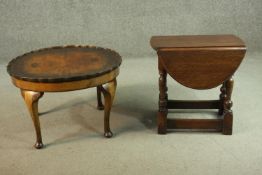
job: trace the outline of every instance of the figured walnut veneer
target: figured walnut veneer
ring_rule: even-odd
[[[68,46],[64,47],[57,47],[42,49],[25,54],[14,59],[8,64],[8,73],[13,77],[17,79],[24,80],[32,82],[39,82],[52,83],[67,82],[79,80],[83,80],[99,76],[107,73],[119,67],[121,63],[120,57],[118,53],[109,49],[99,48],[101,47],[81,46]]]
[[[108,138],[112,136],[109,123],[110,112],[115,94],[117,82],[116,79],[119,73],[119,67],[122,60],[119,54],[113,50],[90,46],[67,46],[63,47],[53,47],[30,52],[16,58],[11,61],[8,65],[7,70],[10,75],[14,85],[21,89],[21,93],[25,101],[34,124],[36,135],[36,141],[35,148],[39,149],[43,147],[40,124],[38,113],[38,100],[43,96],[44,92],[56,92],[71,91],[93,87],[97,87],[97,107],[100,111],[104,109],[104,136]],[[102,102],[102,93],[104,97],[104,105]]]

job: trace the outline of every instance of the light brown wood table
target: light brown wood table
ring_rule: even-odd
[[[103,110],[104,108],[104,136],[108,138],[112,136],[109,123],[110,112],[115,94],[117,82],[116,79],[119,73],[119,67],[122,60],[119,54],[112,50],[98,47],[84,46],[66,46],[64,47],[53,47],[30,52],[16,58],[11,61],[8,65],[7,70],[11,77],[13,84],[20,89],[34,124],[36,135],[36,139],[35,148],[39,149],[43,147],[38,111],[38,100],[42,97],[45,92],[60,92],[77,90],[95,87],[97,88],[97,93],[98,109]],[[104,106],[102,102],[101,94],[104,94]]]

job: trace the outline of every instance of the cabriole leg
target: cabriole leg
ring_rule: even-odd
[[[104,136],[108,138],[112,137],[113,134],[112,133],[110,129],[110,113],[114,98],[116,89],[117,83],[116,79],[113,80],[109,82],[104,86],[100,86],[100,89],[104,96],[104,129]]]
[[[35,92],[31,91],[21,90],[21,93],[24,99],[31,116],[35,128],[36,136],[36,142],[34,146],[35,148],[39,149],[43,147],[42,139],[41,135],[41,131],[39,119],[38,112],[38,100],[42,97],[44,93],[42,92]]]
[[[96,90],[97,88],[97,109],[99,110],[103,110],[104,108],[104,106],[102,102],[101,93],[102,93],[101,90],[101,86],[97,86]]]

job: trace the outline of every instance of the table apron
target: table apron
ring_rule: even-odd
[[[12,81],[15,86],[21,89],[26,90],[34,91],[39,92],[59,92],[70,91],[88,88],[93,87],[107,83],[111,81],[117,77],[119,73],[119,68],[116,69],[106,74],[96,77],[89,79],[82,80],[76,81],[64,82],[56,83],[52,83],[34,82],[26,81],[14,78],[15,77],[12,77]]]

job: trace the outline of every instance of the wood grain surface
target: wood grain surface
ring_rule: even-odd
[[[194,36],[158,36],[152,37],[150,42],[153,49],[157,50],[158,58],[159,80],[159,107],[157,124],[158,122],[158,134],[166,134],[168,129],[189,129],[222,131],[223,134],[228,135],[232,135],[233,117],[233,113],[231,109],[233,104],[231,97],[234,82],[232,77],[244,58],[246,51],[245,43],[239,38],[233,35],[200,35]],[[168,73],[169,75],[178,82],[187,87],[195,89],[210,89],[222,84],[220,92],[219,100],[197,101],[173,100],[169,100],[167,91],[168,89],[166,79]],[[173,119],[167,118],[168,113],[168,109],[218,109],[218,119]]]
[[[96,77],[107,73],[119,67],[122,61],[120,55],[116,52],[112,50],[98,47],[84,46],[68,46],[64,47],[56,47],[43,49],[27,53],[14,59],[9,63],[8,68],[8,73],[13,77],[17,79],[34,82],[46,82],[53,83],[73,81],[86,79]]]
[[[237,69],[242,61],[246,52],[246,48],[242,40],[233,35],[200,35],[198,36],[162,36],[152,37],[151,42],[152,47],[157,50],[159,62],[171,77],[184,86],[195,89],[210,89],[218,86],[231,77]]]
[[[158,50],[168,48],[176,49],[177,48],[191,48],[198,47],[196,48],[211,47],[245,47],[245,45],[243,41],[239,38],[233,35],[188,35],[186,36],[154,36],[152,37],[150,42],[152,47],[156,50]]]

